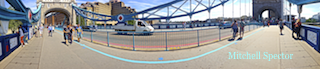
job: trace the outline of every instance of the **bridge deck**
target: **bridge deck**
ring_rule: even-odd
[[[208,69],[255,69],[283,69],[288,68],[311,69],[320,69],[320,54],[317,52],[305,42],[299,40],[295,40],[291,38],[291,31],[285,27],[284,32],[283,30],[284,35],[280,35],[278,26],[269,26],[271,27],[260,28],[250,32],[245,33],[246,37],[244,39],[236,41],[231,41],[225,40],[220,42],[214,43],[204,46],[188,49],[172,51],[146,52],[138,51],[132,51],[124,50],[103,46],[89,42],[85,41],[78,43],[74,43],[68,46],[62,43],[63,42],[63,38],[60,31],[56,31],[53,37],[47,37],[47,33],[45,33],[43,38],[35,38],[25,47],[20,47],[9,56],[0,62],[0,69],[47,69],[116,69],[197,69],[201,68]],[[252,55],[256,53],[256,52],[260,52],[260,59],[229,59],[230,55],[229,52],[233,53],[235,52],[244,54],[248,53]],[[271,59],[269,62],[269,59],[262,59],[265,57],[264,53],[268,51],[268,57],[270,53],[271,54],[293,54],[291,59]],[[159,61],[159,63],[165,63],[163,64],[143,64],[146,63],[158,63],[153,61]],[[163,58],[163,60],[159,60],[159,56]],[[149,62],[143,62],[145,61],[151,61]],[[124,60],[129,59],[131,60]]]

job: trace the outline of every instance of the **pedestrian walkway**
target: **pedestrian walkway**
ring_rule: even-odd
[[[171,51],[146,52],[140,51],[132,51],[119,49],[105,46],[85,41],[78,43],[76,41],[72,44],[68,46],[63,43],[64,42],[61,31],[56,31],[53,35],[53,37],[48,37],[46,32],[43,38],[36,38],[32,41],[25,47],[20,47],[13,53],[8,57],[1,61],[0,65],[0,69],[72,69],[289,69],[320,69],[320,54],[317,52],[304,41],[296,40],[292,39],[291,34],[291,30],[285,27],[284,32],[283,30],[284,35],[280,35],[279,26],[271,26],[269,27],[261,28],[245,33],[244,39],[236,41],[230,41],[226,40],[214,43],[199,47],[187,49]],[[238,53],[247,54],[245,53],[255,54],[259,51],[261,59],[230,59],[230,53],[234,54],[234,52]],[[292,59],[269,59],[262,59],[265,57],[264,53],[273,54],[271,55],[280,54],[293,54]],[[29,55],[25,57],[23,55]],[[41,54],[37,53],[40,51]]]

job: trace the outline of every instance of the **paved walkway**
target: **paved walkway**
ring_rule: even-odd
[[[278,26],[269,26],[271,27],[260,28],[245,34],[246,36],[244,39],[236,41],[230,41],[226,40],[218,42],[195,48],[171,51],[146,52],[140,51],[131,51],[113,48],[100,45],[85,41],[78,43],[74,43],[68,46],[63,43],[64,42],[60,31],[56,31],[53,37],[48,37],[44,33],[45,37],[41,38],[35,38],[25,47],[20,47],[0,63],[0,69],[292,69],[290,68],[299,69],[320,69],[320,54],[317,52],[304,41],[295,40],[291,38],[291,31],[285,26],[284,35],[280,35]],[[248,52],[250,55],[260,52],[261,59],[229,59],[231,52],[233,56],[233,52],[245,54]],[[267,56],[276,54],[293,54],[292,59],[269,59],[262,59],[265,57],[264,52],[268,52]],[[162,60],[158,60],[161,56]]]

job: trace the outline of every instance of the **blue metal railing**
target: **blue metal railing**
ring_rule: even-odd
[[[154,27],[154,29],[171,29],[180,28],[184,28],[183,24],[154,24],[150,26]],[[192,28],[203,27],[215,26],[219,26],[221,24],[219,23],[194,23],[194,25],[193,25],[190,23],[189,23],[185,25],[187,29],[188,28]],[[105,27],[103,26],[98,26],[98,29],[105,29]],[[106,29],[111,29],[114,27],[110,26],[106,26]]]
[[[320,37],[320,27],[308,25],[302,24],[302,26],[300,30],[300,34],[302,39],[303,40],[305,41],[317,51],[320,52],[320,39],[319,41]],[[292,30],[293,30],[292,25],[292,23],[285,23],[288,28]]]
[[[166,51],[176,49],[181,49],[184,47],[196,46],[200,46],[214,40],[220,40],[224,37],[232,35],[231,34],[231,29],[230,31],[227,29],[219,33],[211,32],[215,30],[220,30],[219,27],[216,28],[210,28],[195,30],[189,30],[169,31],[164,31],[144,32],[122,31],[111,31],[97,32],[100,34],[93,34],[89,32],[87,34],[83,34],[84,39],[88,39],[87,40],[105,44],[109,47],[110,46],[134,50],[141,50],[141,48],[146,49],[155,49],[155,48]],[[246,31],[248,31],[261,27],[262,23],[248,23],[250,24],[246,24]],[[222,36],[214,36],[219,34],[221,34],[225,34]],[[154,38],[160,39],[154,42]],[[195,39],[188,40],[192,37],[195,37]],[[209,36],[211,35],[215,37],[206,37],[204,36]],[[184,35],[180,35],[175,33],[185,34]],[[178,39],[173,39],[172,37],[176,37]],[[106,36],[103,36],[104,33],[106,33]],[[222,26],[221,28],[225,27],[226,26]],[[150,37],[149,33],[150,34],[152,35]]]
[[[0,46],[0,53],[1,51],[0,56],[0,60],[4,59],[6,56],[7,56],[22,44],[20,42],[20,38],[19,34],[9,34],[11,35],[1,36],[0,35],[0,40],[1,44],[0,42],[1,46],[0,44],[1,48]]]

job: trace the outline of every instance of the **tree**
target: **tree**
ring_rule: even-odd
[[[10,20],[9,23],[9,27],[8,28],[12,30],[12,31],[17,30],[20,25],[22,25],[22,22],[19,20]],[[8,9],[10,10],[14,10],[15,12],[15,9],[14,8],[10,6]]]
[[[80,26],[85,26],[85,22],[84,18],[80,16]],[[79,24],[79,17],[77,16],[76,20],[76,24]]]
[[[10,20],[9,23],[9,27],[8,28],[12,30],[12,31],[17,30],[20,25],[22,25],[22,22],[19,20]]]
[[[316,20],[311,18],[310,17],[307,21],[306,19],[306,22],[311,22],[312,23],[316,22]]]

